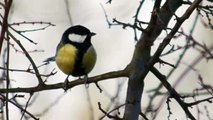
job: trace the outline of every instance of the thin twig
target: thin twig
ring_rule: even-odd
[[[34,70],[29,68],[25,70],[17,69],[10,69],[12,68],[8,69],[0,66],[0,69],[5,70],[7,70],[13,72],[22,72],[34,74],[38,74],[36,73],[32,71],[32,70]],[[48,77],[56,74],[58,72],[54,70],[56,69],[54,69],[48,74],[39,74],[40,76],[44,77]]]
[[[7,101],[9,102],[18,108],[22,111],[26,111],[24,112],[26,113],[32,118],[35,120],[40,120],[37,118],[29,112],[28,111],[23,109],[22,107],[18,105],[14,102],[8,99]],[[0,99],[3,99],[4,102],[6,98],[4,95],[0,94],[1,98],[0,96]]]
[[[29,96],[28,100],[26,104],[23,112],[20,120],[22,120],[25,114],[30,101],[33,95],[34,94],[30,94],[30,98]]]
[[[177,93],[175,89],[170,85],[165,76],[160,73],[157,69],[153,67],[151,70],[151,71],[161,82],[170,94],[170,96],[176,100],[185,112],[188,117],[192,120],[196,120],[195,118],[191,113],[188,108],[190,106],[185,105],[187,104],[185,103],[181,100],[181,96]]]
[[[39,84],[39,86],[42,86],[44,83],[40,75],[39,70],[38,70],[36,65],[31,57],[24,47],[19,40],[17,40],[8,30],[8,35],[16,42],[25,54],[28,59],[32,65],[33,69],[34,70],[36,74],[35,74],[38,80]]]
[[[5,35],[6,32],[8,28],[8,17],[11,5],[12,5],[13,0],[8,0],[8,1],[5,5],[5,9],[4,14],[2,26],[1,29],[2,27],[0,37],[0,54],[1,56],[1,51],[3,42]]]
[[[10,85],[10,78],[9,75],[10,77],[9,73],[9,69],[8,71],[9,67],[10,62],[9,64],[10,58],[10,47],[9,43],[10,39],[7,33],[7,53],[6,66],[6,70],[7,68],[6,73],[6,89],[8,90]],[[7,102],[9,95],[8,91],[7,93],[6,94],[6,119],[9,120],[9,111],[8,100]]]
[[[73,25],[73,21],[71,15],[69,8],[70,8],[69,4],[69,0],[64,0],[65,4],[66,8],[65,6],[67,14],[69,22],[71,26]]]
[[[89,106],[89,112],[90,110],[89,115],[90,116],[88,120],[94,120],[94,111],[92,103],[90,94],[89,89],[88,89],[85,87],[86,94],[88,106]]]
[[[105,115],[100,118],[99,120],[102,120],[105,116],[106,118],[106,116],[110,118],[114,118],[116,120],[122,120],[124,119],[117,117],[119,116],[113,116],[109,114],[120,108],[126,105],[128,103],[122,104],[120,105],[108,112],[104,111],[101,106],[101,104],[102,103],[98,102],[99,110],[101,110]]]

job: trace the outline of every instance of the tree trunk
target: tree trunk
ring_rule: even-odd
[[[164,28],[166,28],[170,20],[174,14],[177,9],[182,5],[182,0],[167,0],[161,8],[159,8],[160,6],[161,1],[160,0],[155,2],[155,7],[154,5],[153,11],[148,27],[142,33],[139,41],[137,42],[132,60],[129,66],[131,71],[129,77],[127,92],[126,99],[126,106],[124,114],[124,119],[127,120],[138,120],[139,115],[141,111],[141,102],[142,94],[144,86],[144,79],[148,72],[150,68],[146,68],[146,66],[150,58],[150,56],[151,46],[156,39]]]

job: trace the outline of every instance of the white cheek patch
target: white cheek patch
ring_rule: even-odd
[[[70,41],[79,43],[83,43],[85,40],[87,36],[88,35],[83,35],[73,34],[69,34],[68,37]]]

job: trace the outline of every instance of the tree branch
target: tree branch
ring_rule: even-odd
[[[166,78],[166,76],[162,75],[157,69],[153,67],[152,69],[151,67],[151,71],[161,82],[170,94],[170,96],[176,100],[185,112],[188,117],[192,120],[196,120],[195,118],[188,109],[188,107],[186,103],[185,103],[180,99],[181,97],[176,91],[169,83]]]
[[[22,92],[27,93],[33,93],[42,91],[47,90],[64,89],[64,82],[60,82],[62,83],[50,84],[47,85],[47,84],[40,85],[33,87],[19,88],[21,87],[15,88],[11,88],[7,90],[8,89],[0,89],[0,93],[7,93],[5,92],[14,93],[18,93]],[[128,69],[124,69],[124,70],[117,71],[105,73],[105,74],[100,75],[89,78],[88,79],[88,83],[97,83],[97,82],[112,78],[123,77],[128,77]],[[85,84],[85,81],[82,79],[78,79],[76,80],[70,81],[67,86],[68,89],[72,88],[76,86]]]
[[[5,6],[4,16],[2,25],[1,29],[2,27],[0,37],[0,54],[1,56],[1,51],[4,38],[5,38],[5,34],[8,28],[8,19],[10,8],[12,4],[13,0],[8,0],[8,2],[6,2],[4,6]]]
[[[44,83],[40,75],[39,70],[38,70],[36,65],[31,57],[27,51],[18,39],[16,39],[8,30],[8,35],[17,43],[24,53],[30,62],[32,66],[34,71],[35,71],[35,74],[38,80],[38,84],[40,84],[37,86],[42,86]]]

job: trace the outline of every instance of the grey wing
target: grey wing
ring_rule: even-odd
[[[54,61],[55,61],[55,56],[51,57],[50,57],[46,59],[42,62],[47,63]]]
[[[48,63],[54,61],[55,61],[55,57],[57,54],[58,49],[59,49],[64,45],[62,44],[64,43],[60,42],[57,47],[56,50],[56,55],[48,58],[43,61],[44,63]]]
[[[57,56],[57,51],[65,44],[61,42],[60,42],[57,47],[56,50],[56,54]]]

